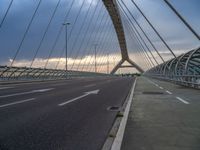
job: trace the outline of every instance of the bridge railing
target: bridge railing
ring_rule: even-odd
[[[36,80],[41,79],[45,80],[54,79],[62,79],[80,77],[84,77],[101,76],[108,76],[108,74],[98,73],[91,72],[75,71],[68,71],[62,70],[56,69],[58,70],[52,69],[34,68],[20,67],[16,67],[0,66],[0,80]]]
[[[187,86],[196,88],[200,88],[200,46],[199,48],[192,50],[184,54],[183,54],[176,58],[174,58],[151,69],[146,72],[145,75],[153,77],[160,79],[171,81],[175,83]]]

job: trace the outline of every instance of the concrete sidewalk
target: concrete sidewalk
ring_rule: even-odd
[[[122,145],[122,150],[200,150],[200,91],[198,90],[183,87],[162,81],[140,77],[137,81],[134,97],[129,116],[126,128]]]

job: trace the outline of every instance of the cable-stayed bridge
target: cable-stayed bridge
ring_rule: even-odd
[[[74,0],[1,0],[0,6],[0,114],[0,149],[5,150],[18,149],[51,150],[64,149],[68,150],[125,149],[152,149],[195,148],[199,149],[199,144],[195,141],[200,137],[193,132],[200,130],[198,115],[199,115],[199,97],[200,79],[200,44],[199,11],[198,7],[200,3],[196,0],[187,1],[169,0]],[[140,73],[142,77],[122,77],[117,74]],[[183,137],[189,141],[185,142],[178,139]],[[128,124],[125,128],[128,117]],[[159,140],[163,137],[163,142]]]

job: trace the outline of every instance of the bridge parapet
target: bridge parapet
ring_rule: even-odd
[[[0,66],[0,80],[31,80],[46,79],[44,80],[53,79],[63,79],[75,77],[81,77],[98,76],[109,76],[109,74],[97,73],[92,72],[74,71],[71,70],[67,71],[59,69],[52,69],[34,68],[20,67],[16,67]]]
[[[187,86],[198,88],[200,88],[200,46],[199,48],[192,50],[184,54],[183,54],[176,58],[174,58],[151,69],[146,72],[145,75],[161,79],[167,80],[180,84]]]

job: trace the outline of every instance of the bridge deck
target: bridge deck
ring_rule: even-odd
[[[200,94],[199,90],[192,89],[161,81],[142,77],[138,79],[135,91],[135,94],[131,108],[128,121],[125,132],[124,139],[122,146],[122,150],[166,150],[200,150],[200,118],[199,120],[200,112]]]

